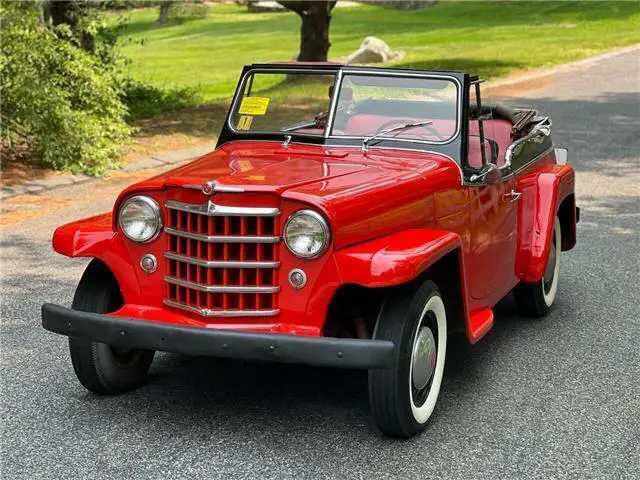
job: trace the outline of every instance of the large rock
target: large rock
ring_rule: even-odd
[[[346,63],[366,64],[373,63],[384,63],[391,60],[396,59],[402,56],[402,52],[393,52],[385,42],[377,37],[370,36],[365,38],[358,49],[347,57]]]

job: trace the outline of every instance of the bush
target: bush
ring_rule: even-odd
[[[191,87],[172,87],[164,89],[129,78],[125,78],[121,84],[121,99],[128,109],[129,113],[128,119],[131,121],[139,119],[152,117],[170,111],[194,106],[200,103],[201,97],[197,88]]]
[[[44,167],[99,175],[115,165],[132,130],[125,122],[127,110],[120,98],[121,94],[115,67],[97,56],[86,52],[65,38],[74,34],[65,26],[51,28],[40,23],[35,3],[1,2],[0,7],[0,20],[2,24],[2,43],[0,57],[0,84],[2,95],[2,113],[1,136],[4,146],[19,138],[24,139],[37,155]]]

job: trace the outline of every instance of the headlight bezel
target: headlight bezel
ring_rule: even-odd
[[[288,217],[283,230],[283,240],[288,250],[296,257],[303,260],[309,260],[317,258],[324,254],[327,250],[331,241],[331,229],[327,220],[317,211],[309,209],[301,209],[294,212]],[[308,255],[302,254],[294,250],[289,244],[287,237],[287,230],[292,221],[299,217],[304,215],[309,216],[318,222],[323,232],[323,239],[322,244],[318,251]]]
[[[118,211],[118,225],[124,236],[131,241],[138,244],[146,244],[154,241],[159,237],[163,228],[163,218],[161,209],[159,203],[151,197],[144,195],[135,195],[130,197],[123,202]],[[154,215],[157,226],[153,235],[147,239],[141,240],[131,237],[127,232],[122,222],[122,213],[128,205],[135,201],[141,202],[150,207]]]

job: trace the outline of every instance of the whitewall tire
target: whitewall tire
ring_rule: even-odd
[[[418,286],[409,286],[396,290],[388,296],[381,310],[374,333],[374,338],[393,341],[396,347],[394,363],[389,368],[369,370],[369,395],[373,416],[380,430],[386,435],[405,438],[410,437],[425,427],[435,408],[439,394],[443,376],[446,353],[447,335],[447,324],[445,307],[435,282],[427,281]]]

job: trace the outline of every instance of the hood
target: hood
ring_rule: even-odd
[[[268,142],[237,142],[229,144],[191,163],[134,185],[122,192],[117,203],[135,191],[199,185],[215,180],[216,186],[240,189],[246,192],[261,192],[276,193],[285,200],[289,199],[309,204],[323,211],[334,227],[336,245],[362,240],[362,236],[370,237],[374,229],[379,235],[415,226],[405,219],[414,219],[423,225],[431,212],[430,193],[436,183],[441,183],[443,176],[434,173],[446,171],[450,182],[460,184],[460,173],[452,160],[434,153],[384,149],[372,149],[365,153],[359,149],[293,144],[284,149],[280,143]]]

